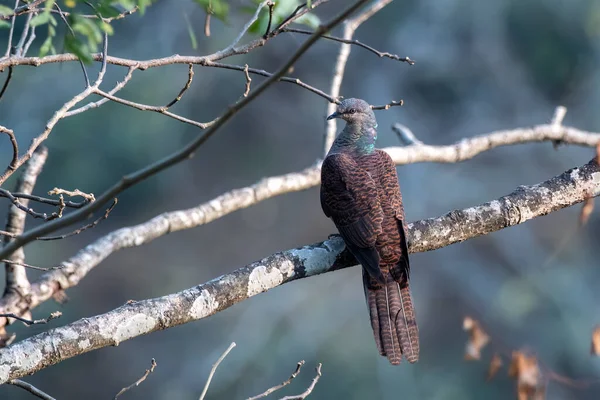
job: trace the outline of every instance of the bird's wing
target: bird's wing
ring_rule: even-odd
[[[379,267],[379,256],[375,247],[376,239],[382,232],[383,213],[379,201],[377,188],[375,182],[367,171],[359,167],[352,157],[344,154],[337,154],[326,157],[322,166],[321,203],[325,215],[331,218],[335,224],[349,249],[370,275],[379,281],[383,281],[383,277]]]
[[[400,280],[400,273],[404,271],[407,279],[410,271],[407,242],[408,235],[402,198],[396,170],[396,166],[394,162],[387,152],[377,149],[381,161],[380,182],[384,189],[384,191],[388,196],[393,208],[396,213],[396,218],[398,222],[398,228],[400,232],[402,257],[400,264],[400,271],[391,271],[395,279]]]

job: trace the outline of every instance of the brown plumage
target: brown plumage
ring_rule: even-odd
[[[338,117],[347,121],[347,125],[337,138],[323,163],[322,169],[321,202],[324,213],[332,219],[350,251],[363,266],[363,284],[375,339],[380,354],[387,357],[392,364],[399,364],[403,355],[411,363],[417,362],[419,355],[418,331],[409,286],[409,265],[404,210],[394,162],[386,152],[374,148],[377,126],[373,112],[367,102],[356,99],[346,99],[338,107],[338,111],[328,118]]]

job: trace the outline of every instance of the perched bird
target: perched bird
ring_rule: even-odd
[[[409,264],[406,225],[402,200],[395,164],[387,153],[375,148],[377,122],[369,104],[363,100],[350,98],[342,101],[335,112],[326,119],[339,118],[346,121],[346,126],[336,138],[322,165],[321,204],[325,215],[332,219],[349,250],[363,267],[363,284],[376,344],[381,355],[386,356],[393,365],[399,364],[403,356],[411,363],[417,362],[419,355],[418,329],[409,286]]]

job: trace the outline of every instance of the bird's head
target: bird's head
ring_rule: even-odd
[[[373,111],[368,103],[364,100],[353,98],[349,98],[341,101],[335,112],[327,117],[327,120],[338,118],[345,120],[348,123],[360,123],[364,121],[375,121],[375,117]]]

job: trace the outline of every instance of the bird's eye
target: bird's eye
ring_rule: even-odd
[[[350,109],[349,112],[351,114],[355,114],[356,112],[356,110],[354,109]]]

